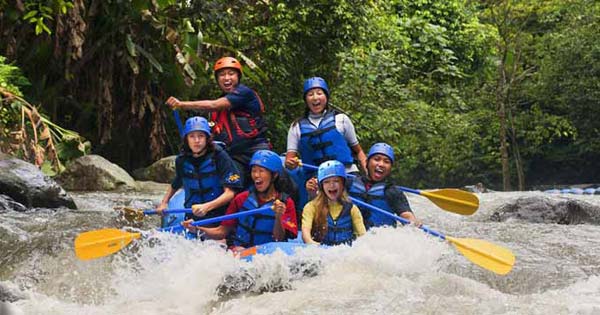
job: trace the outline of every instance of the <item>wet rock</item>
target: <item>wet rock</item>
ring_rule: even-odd
[[[23,205],[15,201],[11,198],[8,196],[0,194],[0,214],[1,212],[10,211],[16,211],[23,212],[27,210],[27,208]]]
[[[15,301],[23,299],[24,297],[23,295],[10,289],[9,286],[6,285],[1,282],[0,283],[0,302],[15,302]],[[4,314],[6,313],[2,313],[2,308],[0,308],[0,314]]]
[[[35,165],[15,158],[7,158],[4,156],[0,161],[0,192],[18,203],[28,208],[35,207],[53,208],[64,207],[75,209],[76,206],[73,200],[59,184],[49,177],[43,174]]]
[[[165,183],[159,183],[151,181],[137,181],[137,186],[139,190],[139,191],[143,192],[154,193],[163,193],[167,190],[170,185]]]
[[[138,169],[133,172],[134,178],[137,180],[152,181],[162,183],[170,183],[175,176],[175,163],[176,155],[172,155],[161,159],[150,166],[146,168]]]
[[[521,197],[510,203],[505,204],[497,208],[491,216],[491,221],[505,221],[511,218],[517,219],[533,223],[581,224],[585,223],[596,224],[600,224],[600,207],[591,204],[580,200],[565,198],[553,198],[533,196],[534,197]]]
[[[484,185],[484,184],[480,182],[474,185],[470,185],[464,186],[464,190],[469,191],[475,193],[483,193],[492,192],[492,191],[487,189]]]
[[[0,152],[0,161],[3,160],[5,160],[13,158],[11,155],[6,154],[2,152]]]
[[[282,274],[267,272],[252,267],[240,269],[238,272],[225,276],[223,280],[216,290],[217,295],[222,298],[231,298],[242,294],[272,292],[279,292],[293,289],[292,282],[304,278],[317,276],[323,268],[321,260],[313,261],[308,261],[298,260],[290,263]]]
[[[116,191],[136,190],[137,186],[135,181],[127,172],[117,165],[98,155],[87,155],[78,158],[69,163],[66,170],[56,178],[67,190],[80,191]]]

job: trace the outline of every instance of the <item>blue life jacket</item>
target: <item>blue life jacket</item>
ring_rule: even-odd
[[[395,214],[385,198],[385,189],[389,186],[384,182],[380,182],[376,183],[367,191],[364,183],[361,178],[355,177],[349,190],[348,191],[351,196],[388,212]],[[359,206],[366,228],[369,229],[375,227],[387,225],[392,226],[396,226],[397,221],[376,211],[371,211],[367,208]]]
[[[184,207],[189,208],[194,204],[199,204],[211,201],[219,197],[224,191],[220,182],[214,158],[214,153],[208,153],[203,162],[197,167],[187,158],[184,159],[183,166],[183,187],[185,191],[185,198]],[[201,218],[193,216],[189,216],[196,220],[219,216],[224,214],[224,208],[208,212],[206,216]]]
[[[311,123],[308,118],[302,118],[299,122],[300,134],[301,134],[299,150],[302,160],[308,164],[318,165],[328,160],[337,160],[346,165],[353,164],[353,159],[352,154],[347,142],[343,135],[336,129],[335,121],[335,117],[338,113],[329,110],[322,119],[318,127]]]
[[[335,245],[346,244],[350,245],[355,237],[353,231],[353,227],[351,213],[352,203],[348,203],[344,202],[342,206],[342,210],[338,218],[334,220],[331,216],[331,214],[328,214],[327,219],[327,233],[321,243],[322,244],[331,246]]]
[[[240,218],[238,222],[235,236],[233,236],[233,243],[238,246],[250,247],[276,241],[273,237],[273,230],[275,222],[275,213],[272,211],[264,213],[261,213]],[[271,206],[274,202],[274,200],[259,206],[255,190],[251,189],[247,199],[245,201],[239,211],[247,211],[266,206]],[[288,196],[284,193],[281,193],[281,200],[285,202]]]

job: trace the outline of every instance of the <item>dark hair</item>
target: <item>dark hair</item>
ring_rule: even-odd
[[[285,168],[283,170],[275,180],[273,184],[275,188],[278,192],[283,192],[287,194],[295,201],[297,201],[299,197],[298,188],[295,182],[291,178],[287,172]]]
[[[190,156],[193,154],[188,144],[187,137],[187,135],[182,139],[182,143],[180,147],[180,153],[185,156]],[[215,152],[215,145],[213,141],[212,136],[208,136],[210,137],[207,137],[207,153],[211,153]]]

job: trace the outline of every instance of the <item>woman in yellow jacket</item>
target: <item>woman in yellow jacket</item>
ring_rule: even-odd
[[[355,238],[366,233],[366,230],[360,210],[351,202],[345,187],[346,174],[345,167],[341,162],[334,160],[323,162],[319,167],[317,173],[318,185],[319,183],[317,197],[305,205],[302,215],[302,237],[304,242],[308,244],[321,244],[328,245],[351,244]]]

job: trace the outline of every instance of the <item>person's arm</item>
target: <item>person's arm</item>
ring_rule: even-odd
[[[159,215],[162,215],[164,210],[168,207],[168,203],[171,197],[175,194],[176,190],[169,186],[166,193],[165,194],[160,203],[157,207],[156,210]]]
[[[408,211],[401,213],[400,216],[408,220],[412,223],[418,227],[419,227],[423,224],[421,220],[417,219],[415,215],[411,211]]]
[[[294,169],[299,166],[298,153],[298,145],[300,137],[300,131],[298,122],[291,125],[291,126],[288,132],[287,141],[287,149],[285,163],[286,168],[290,169]]]
[[[226,110],[230,108],[231,104],[229,100],[225,97],[221,97],[217,99],[213,100],[207,100],[185,101],[181,101],[171,95],[166,102],[173,110],[178,108],[186,110],[198,110],[217,111]]]
[[[182,167],[181,162],[182,164],[182,157],[178,156],[175,161],[175,177],[172,182],[170,186],[159,204],[156,209],[159,215],[162,215],[164,210],[168,207],[168,203],[170,199],[175,193],[183,184],[181,172]]]
[[[357,144],[351,147],[351,148],[354,154],[358,160],[364,173],[362,174],[366,174],[368,173],[367,164],[367,158],[360,144]]]
[[[354,235],[358,237],[363,235],[366,234],[366,227],[365,227],[361,213],[359,209],[356,205],[353,205],[351,209],[351,215]]]
[[[289,196],[286,200],[286,209],[282,216],[281,221],[282,221],[286,239],[293,239],[297,237],[298,231],[298,222],[296,213],[296,209],[294,199]]]
[[[243,184],[242,175],[241,171],[236,164],[225,150],[216,147],[216,150],[214,160],[216,164],[221,185],[225,187],[229,187],[237,193],[244,189]]]
[[[216,227],[198,227],[195,229],[205,233],[205,236],[211,239],[216,240],[220,240],[225,239],[232,229],[232,226],[226,226],[220,225]],[[195,226],[189,226],[185,228],[187,228],[193,233],[196,232],[193,230]],[[193,220],[189,220],[184,222],[184,227],[185,227],[187,222],[193,222]]]
[[[317,196],[318,192],[318,181],[316,177],[312,177],[305,182],[305,188],[307,192],[309,200],[310,199],[311,200],[315,198]]]
[[[224,187],[224,192],[215,199],[205,203],[201,204],[196,204],[192,205],[193,214],[199,217],[203,217],[209,212],[215,209],[217,209],[227,204],[232,200],[235,195],[235,191],[228,187]]]
[[[336,128],[341,131],[345,138],[348,145],[351,149],[355,157],[359,162],[364,174],[367,174],[367,159],[365,154],[362,148],[359,143],[356,133],[355,128],[352,122],[348,116],[344,114],[340,114],[336,116]]]
[[[279,200],[275,200],[273,204],[273,210],[275,213],[275,218],[273,226],[273,239],[276,241],[281,241],[285,240],[285,233],[283,225],[283,221],[282,219],[283,215],[286,210],[286,203]]]
[[[293,151],[288,151],[287,153],[286,151],[285,163],[285,167],[288,169],[292,170],[298,167],[299,165],[300,159],[299,161],[298,153]]]
[[[390,186],[385,189],[384,193],[386,201],[390,206],[396,214],[408,220],[412,223],[418,226],[422,226],[422,222],[418,219],[416,217],[412,211],[409,203],[407,199],[405,194],[395,186]]]
[[[315,210],[316,210],[312,201],[306,204],[303,210],[302,217],[302,236],[304,243],[309,244],[315,244],[319,245],[320,244],[312,239],[312,235],[311,233]]]
[[[197,227],[197,230],[207,233],[207,236],[212,239],[224,239],[237,225],[237,219],[229,219],[221,222],[220,226],[212,228],[204,227]],[[237,213],[245,200],[246,197],[238,195],[229,205],[226,210],[226,215]],[[194,231],[192,226],[191,232],[195,232]],[[240,199],[239,197],[244,197]],[[244,195],[247,197],[247,194]],[[185,227],[185,221],[184,224]]]
[[[202,204],[193,205],[192,208],[195,215],[200,217],[204,216],[209,212],[213,210],[218,209],[231,202],[237,192],[243,189],[240,173],[234,163],[226,152],[219,149],[216,150],[214,160],[220,179],[220,183],[223,187],[224,191],[220,196],[213,200]]]

